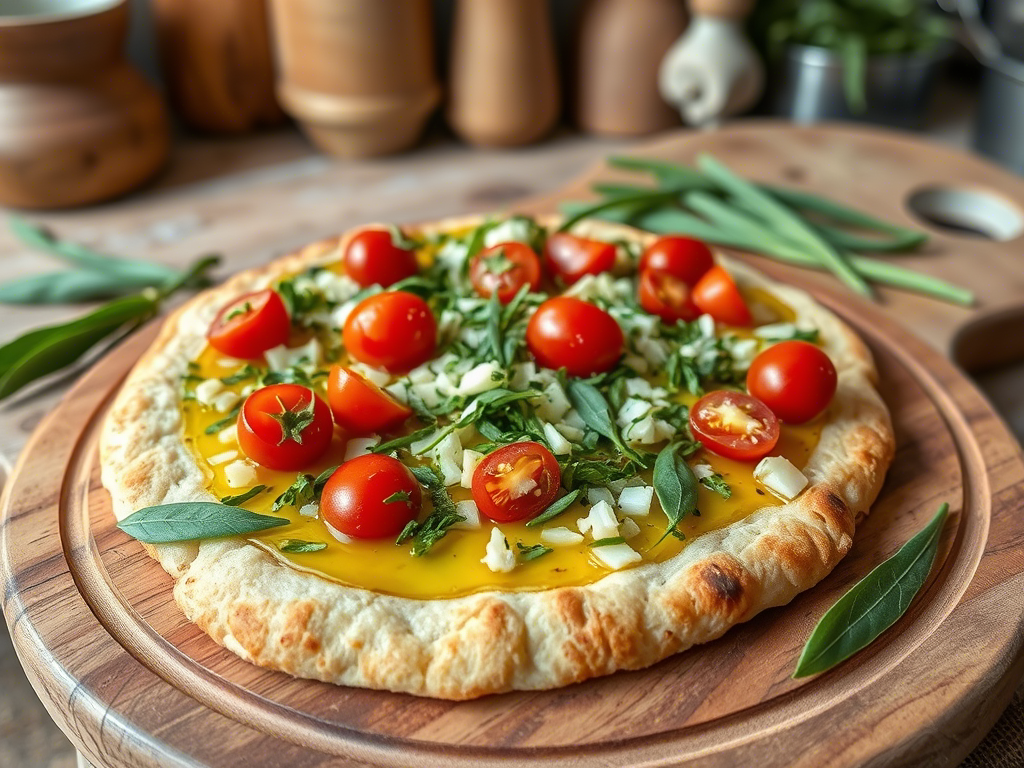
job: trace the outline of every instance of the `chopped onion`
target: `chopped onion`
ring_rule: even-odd
[[[592,550],[593,555],[604,565],[610,569],[614,570],[618,570],[641,560],[642,558],[639,552],[635,551],[628,544],[616,544],[602,547],[594,547]]]
[[[456,512],[466,519],[453,525],[452,528],[470,530],[479,529],[481,525],[479,510],[475,502],[472,499],[460,501],[455,503]]]
[[[380,437],[376,435],[365,437],[351,438],[347,443],[344,457],[344,461],[348,461],[357,457],[371,453],[370,449],[380,443]]]
[[[787,459],[780,456],[770,456],[761,460],[755,468],[753,474],[754,478],[771,491],[786,501],[792,500],[802,492],[809,482],[806,476]]]
[[[649,513],[653,498],[654,488],[650,486],[624,487],[619,496],[618,505],[624,515],[632,517],[646,517]]]
[[[581,543],[584,539],[582,535],[571,530],[565,527],[555,527],[543,529],[540,536],[542,543],[548,544],[554,546],[568,546]]]

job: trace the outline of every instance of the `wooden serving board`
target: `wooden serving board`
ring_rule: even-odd
[[[172,601],[170,579],[137,543],[115,528],[107,495],[100,485],[96,443],[101,420],[123,377],[155,334],[155,327],[139,334],[95,366],[38,428],[5,489],[0,544],[3,608],[20,658],[46,707],[83,753],[100,766],[353,766],[757,766],[956,765],[994,722],[1024,671],[1024,458],[1013,438],[974,387],[944,358],[869,306],[830,291],[814,292],[863,336],[877,355],[883,394],[894,415],[899,448],[889,479],[847,558],[823,582],[785,607],[764,613],[721,638],[642,671],[622,673],[553,691],[516,693],[457,703],[301,681],[242,662],[185,621]],[[844,591],[920,529],[944,500],[952,509],[932,576],[906,616],[870,648],[827,674],[799,681],[790,679],[800,649],[817,619]]]

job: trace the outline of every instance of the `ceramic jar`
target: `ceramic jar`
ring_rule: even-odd
[[[432,0],[272,0],[273,38],[279,65],[278,98],[285,110],[298,120],[313,142],[329,153],[348,158],[392,153],[409,147],[418,139],[427,120],[440,101],[440,88],[436,74]]]
[[[165,110],[157,93],[125,60],[123,51],[127,26],[127,0],[80,0],[73,4],[56,0],[21,0],[6,6],[0,3],[0,204],[21,207],[56,208],[92,203],[124,193],[149,179],[164,163],[169,149],[169,133]]]

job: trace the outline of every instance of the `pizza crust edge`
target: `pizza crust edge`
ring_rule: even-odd
[[[258,546],[236,539],[143,546],[175,580],[173,597],[186,616],[217,642],[253,664],[327,682],[450,699],[467,699],[496,692],[555,688],[619,670],[643,668],[693,645],[712,640],[767,608],[784,604],[828,574],[850,548],[855,527],[878,495],[896,446],[889,414],[875,387],[877,378],[870,352],[855,334],[801,290],[774,283],[745,265],[718,255],[737,280],[771,291],[817,329],[839,373],[839,386],[820,440],[804,470],[811,484],[794,502],[758,511],[738,522],[693,540],[681,553],[665,562],[614,572],[589,585],[534,592],[487,592],[451,599],[419,600],[383,595],[330,581],[289,567]],[[198,295],[167,318],[157,339],[128,376],[103,425],[100,448],[102,482],[110,493],[118,520],[144,506],[190,500],[215,500],[206,489],[204,475],[181,438],[180,377],[205,344],[205,331],[220,307],[239,294],[265,287],[280,276],[333,260],[355,231],[310,245],[264,267],[240,273],[222,285]],[[646,244],[655,237],[621,225],[586,220],[572,231],[608,239],[626,238]],[[424,232],[475,226],[484,217],[465,217],[409,229]],[[559,219],[538,216],[539,223],[549,226]]]

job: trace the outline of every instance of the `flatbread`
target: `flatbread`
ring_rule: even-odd
[[[466,699],[504,691],[552,688],[625,669],[642,668],[699,643],[707,642],[765,609],[784,604],[828,574],[851,547],[856,522],[866,514],[879,491],[895,449],[891,420],[876,388],[876,372],[868,349],[844,324],[801,291],[771,281],[743,264],[717,255],[738,282],[767,290],[794,309],[799,323],[815,327],[838,372],[838,388],[819,441],[803,471],[811,484],[794,502],[762,509],[727,527],[701,535],[670,560],[613,572],[589,585],[527,592],[487,592],[451,599],[420,600],[386,595],[344,585],[291,567],[263,549],[239,538],[143,546],[175,580],[173,595],[186,617],[220,644],[254,664],[328,682],[451,699]],[[270,286],[277,278],[338,259],[352,233],[322,241],[200,294],[168,318],[158,338],[129,375],[105,422],[101,440],[102,481],[112,495],[114,514],[121,520],[140,507],[174,502],[216,499],[209,493],[205,476],[183,441],[179,383],[189,364],[205,347],[205,333],[220,308],[239,294]],[[572,231],[605,240],[625,239],[647,245],[654,237],[623,226],[585,220]],[[480,217],[407,228],[411,234],[458,230],[481,223]],[[538,221],[552,227],[557,218]]]

